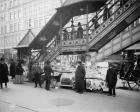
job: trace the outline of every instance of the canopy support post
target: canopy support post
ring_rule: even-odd
[[[62,48],[62,12],[60,15],[60,28],[59,32],[60,40],[60,45]]]
[[[88,39],[89,41],[88,37],[89,39],[89,34],[87,33],[89,33],[88,29],[89,31],[88,18],[89,11],[88,7],[89,9],[88,5],[87,3],[86,12],[86,24],[87,22],[86,27],[86,53],[88,53],[89,48],[88,50],[89,45],[88,47]]]

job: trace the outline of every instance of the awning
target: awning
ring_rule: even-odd
[[[62,6],[62,7],[57,8],[57,11],[49,21],[42,29],[31,43],[30,46],[31,48],[35,49],[39,49],[45,47],[52,39],[57,33],[58,35],[58,32],[60,28],[61,24],[60,26],[60,17],[62,20],[62,27],[63,27],[68,23],[70,19],[74,16],[85,14],[86,14],[86,13],[85,9],[88,3],[89,7],[89,13],[97,11],[100,7],[104,5],[104,3],[108,0],[66,0]]]
[[[35,36],[31,30],[30,28],[23,38],[18,44],[15,48],[16,49],[25,48],[29,47],[30,44],[35,37]]]

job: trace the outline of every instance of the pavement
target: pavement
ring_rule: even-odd
[[[70,89],[66,88],[62,88],[52,89],[48,91],[43,88],[34,88],[34,84],[32,83],[27,82],[23,84],[13,84],[11,81],[8,85],[8,88],[0,89],[0,112],[140,112],[140,91],[135,91],[120,89],[116,89],[117,96],[116,97],[108,96],[104,93],[103,94],[99,93],[89,92],[85,92],[82,94],[77,93],[74,91]]]

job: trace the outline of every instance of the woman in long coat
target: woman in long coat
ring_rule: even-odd
[[[8,78],[8,67],[6,63],[4,62],[4,58],[1,58],[0,61],[1,61],[0,64],[0,87],[3,88],[3,83],[5,83],[5,87],[7,88],[7,82],[9,81]]]
[[[85,74],[86,74],[84,66],[83,67],[82,62],[78,62],[78,66],[75,73],[75,88],[77,92],[82,93],[83,93],[83,91],[85,88],[85,82],[84,77],[85,79]]]

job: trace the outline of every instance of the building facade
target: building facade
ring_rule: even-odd
[[[0,0],[0,53],[3,53],[9,49],[11,49],[17,46],[17,45],[27,32],[29,28],[33,30],[31,31],[36,35],[48,21],[56,11],[56,8],[61,6],[60,5],[65,1],[63,0]]]

